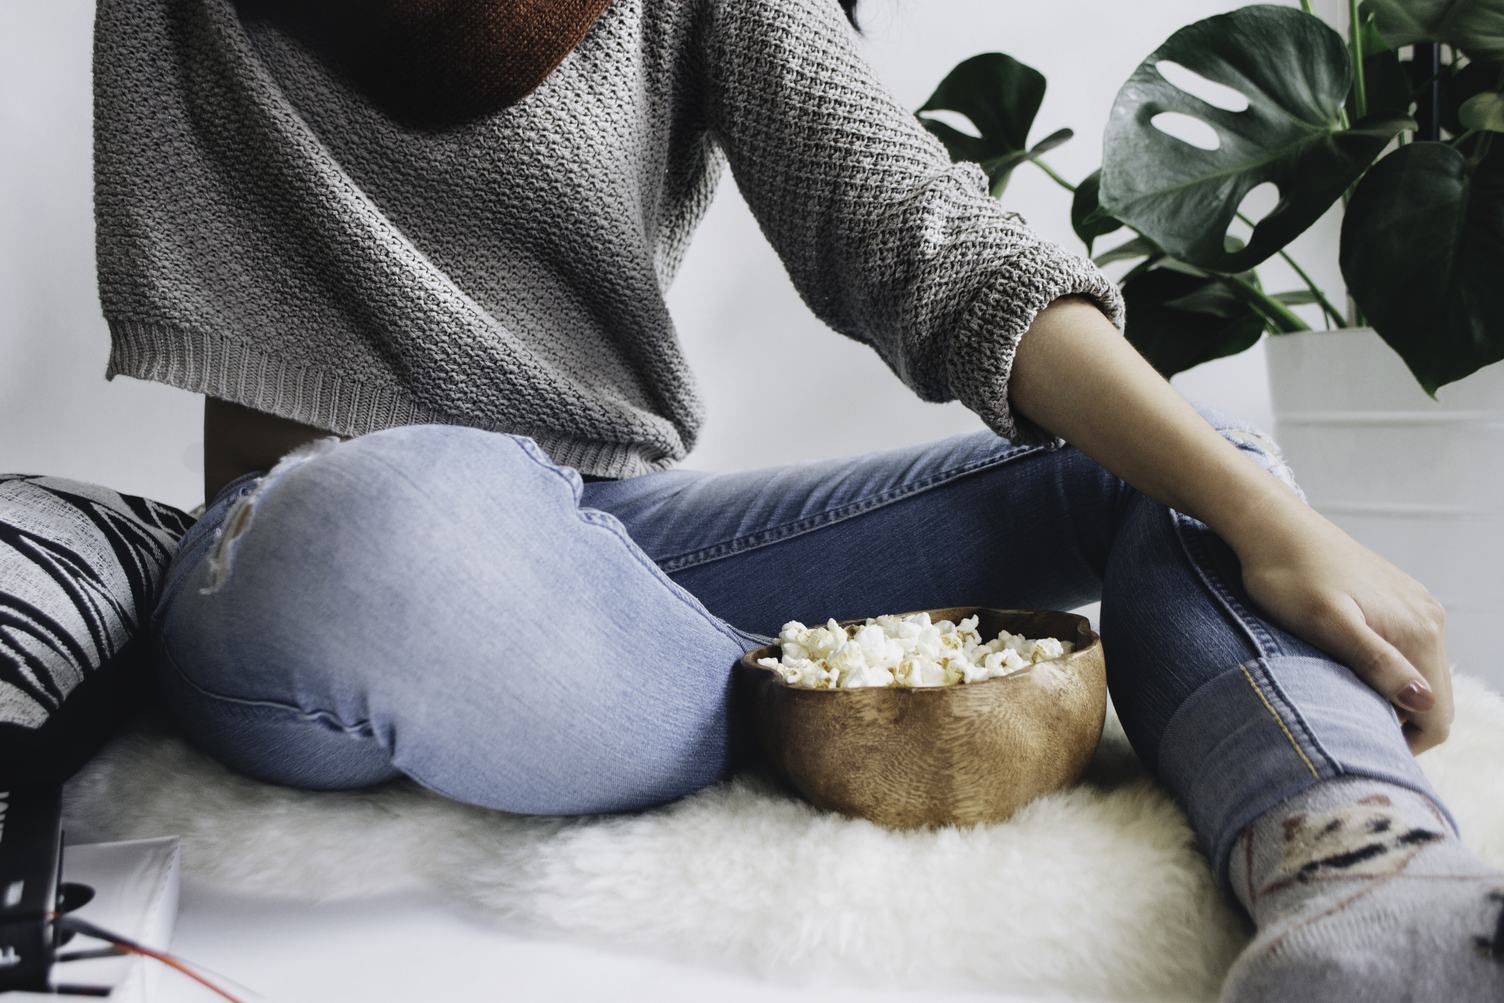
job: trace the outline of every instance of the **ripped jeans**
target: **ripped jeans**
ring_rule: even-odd
[[[159,679],[171,713],[193,743],[234,770],[265,781],[313,789],[357,788],[404,775],[444,796],[506,812],[564,814],[628,811],[670,801],[727,777],[752,755],[746,729],[735,724],[732,664],[743,652],[772,640],[782,625],[948,606],[1073,609],[1098,599],[1111,697],[1135,751],[1182,806],[1221,880],[1237,833],[1256,816],[1321,779],[1355,773],[1411,787],[1440,804],[1405,743],[1395,710],[1342,663],[1265,619],[1243,592],[1236,554],[1203,523],[1139,493],[1077,449],[1015,444],[988,429],[835,459],[723,473],[677,468],[625,479],[584,481],[575,468],[555,464],[530,437],[452,425],[418,424],[310,443],[221,489],[179,545],[150,621]],[[1199,411],[1251,460],[1295,486],[1277,450],[1265,435],[1198,404]]]

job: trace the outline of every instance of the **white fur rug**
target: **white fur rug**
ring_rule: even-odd
[[[756,771],[640,814],[569,817],[516,816],[453,803],[406,780],[359,792],[308,792],[264,784],[232,773],[191,747],[153,713],[116,737],[64,789],[68,842],[181,834],[184,870],[193,879],[263,894],[325,899],[372,894],[416,882],[439,886],[527,929],[547,929],[710,965],[741,968],[780,982],[1006,991],[1113,1000],[1208,1000],[1250,932],[1232,902],[1222,899],[1179,811],[1141,771],[1114,716],[1085,783],[1035,802],[1003,825],[902,832],[812,809]],[[1504,866],[1504,699],[1465,675],[1456,679],[1457,720],[1450,740],[1420,760],[1458,818],[1468,844],[1496,865]]]

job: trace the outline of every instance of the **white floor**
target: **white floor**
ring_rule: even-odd
[[[952,1003],[1034,1003],[1035,998],[1001,992],[990,994],[842,989],[824,985],[782,985],[735,971],[677,963],[625,951],[536,936],[496,924],[490,917],[430,893],[406,893],[324,905],[248,898],[207,889],[185,877],[172,953],[223,975],[260,995],[252,996],[231,983],[220,983],[249,1001],[482,1001],[587,1000],[736,1003],[754,1000],[829,1002],[940,1000]],[[222,998],[180,973],[164,969],[160,975],[158,1003],[205,1003]]]

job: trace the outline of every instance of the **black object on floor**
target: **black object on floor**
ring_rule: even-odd
[[[68,986],[50,982],[58,948],[72,938],[73,932],[61,929],[55,917],[82,906],[93,897],[93,890],[81,884],[61,884],[62,864],[61,785],[55,784],[19,786],[0,791],[0,993],[13,990],[107,997],[112,987]]]

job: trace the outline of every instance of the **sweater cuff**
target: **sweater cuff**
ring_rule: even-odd
[[[1019,444],[1038,445],[1054,451],[1067,443],[1011,408],[1007,394],[1016,346],[1041,310],[1060,297],[1079,293],[1091,299],[1120,332],[1124,329],[1125,309],[1121,289],[1087,258],[1066,252],[1055,243],[1042,239],[998,269],[968,307],[954,333],[945,365],[954,396],[1001,436]]]

